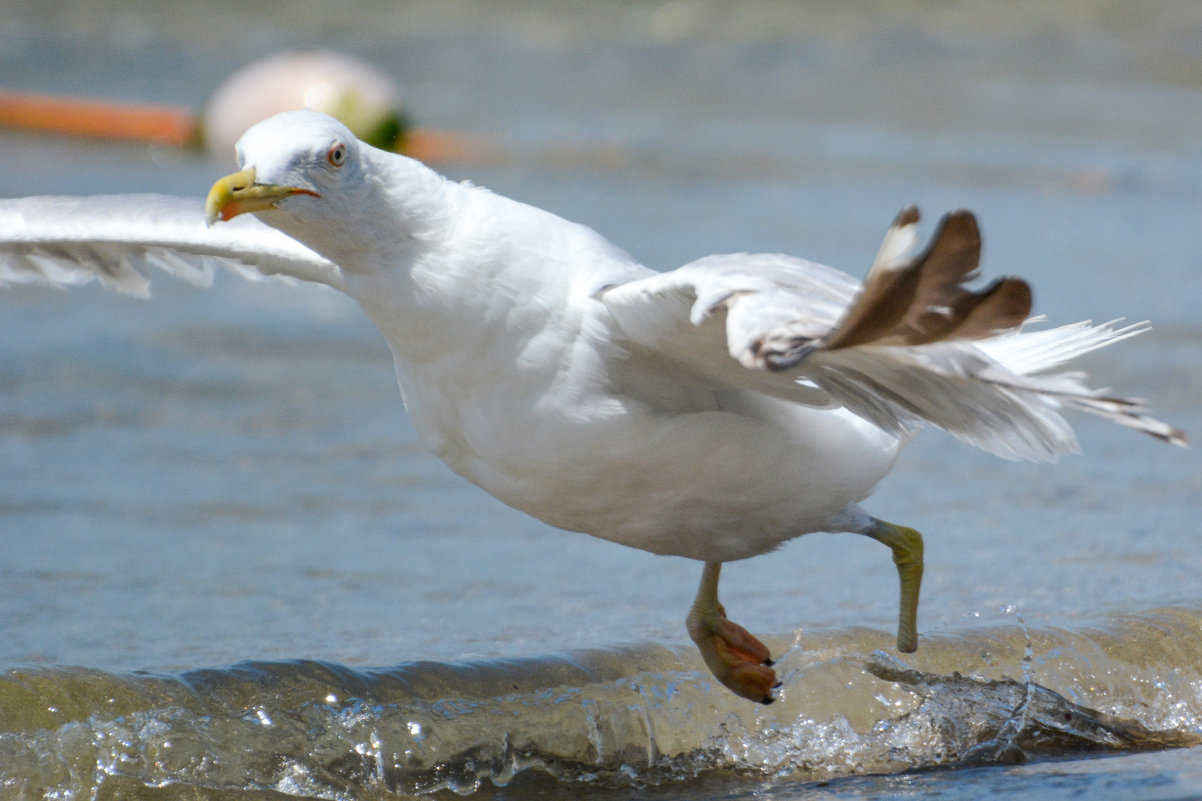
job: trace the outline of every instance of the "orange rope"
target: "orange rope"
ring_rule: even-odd
[[[184,146],[195,143],[197,134],[197,117],[189,108],[18,92],[0,89],[0,125],[44,132],[89,137],[139,141]]]
[[[63,135],[154,143],[184,147],[199,145],[201,135],[198,115],[184,107],[21,92],[0,88],[0,126]],[[499,153],[480,137],[443,130],[413,129],[403,136],[401,152],[425,162],[448,162],[483,163],[497,160]]]
[[[492,146],[481,137],[447,130],[414,128],[407,131],[402,137],[399,151],[405,155],[426,163],[454,162],[465,163],[492,163],[500,160],[496,147]]]

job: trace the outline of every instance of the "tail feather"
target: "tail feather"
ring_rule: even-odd
[[[1014,381],[984,380],[986,373],[999,380],[1007,375],[998,365],[963,343],[939,343],[921,347],[875,347],[847,349],[813,359],[830,367],[816,374],[814,380],[845,406],[884,429],[903,434],[929,423],[939,427],[965,442],[1007,459],[1051,461],[1080,449],[1071,427],[1059,412],[1060,404],[1054,403],[1024,379],[1013,375]]]
[[[975,342],[952,341],[905,347],[859,347],[816,353],[809,362],[816,369],[809,377],[844,405],[883,428],[904,434],[926,423],[936,425],[964,441],[1005,458],[1049,461],[1078,450],[1076,438],[1062,413],[1066,408],[1087,412],[1178,446],[1188,445],[1184,432],[1149,415],[1143,401],[1113,396],[1086,386],[1084,373],[1053,370],[1077,356],[1148,330],[1144,325],[1117,328],[1112,324],[1099,326],[1083,323],[1037,332],[1014,332]]]
[[[1090,352],[1149,331],[1152,327],[1146,321],[1120,327],[1121,318],[1095,326],[1090,320],[1041,330],[1027,330],[1025,326],[973,344],[1014,374],[1028,376],[1041,374]],[[1041,322],[1044,318],[1037,317],[1026,320],[1027,324]]]
[[[1040,395],[1049,400],[1080,411],[1087,412],[1178,446],[1188,446],[1188,438],[1183,431],[1148,415],[1146,401],[1107,395],[1105,390],[1090,390],[1084,383],[1084,374],[1077,372],[1045,373],[1050,370],[1084,354],[1146,332],[1151,328],[1146,321],[1118,328],[1118,320],[1095,326],[1088,321],[1041,331],[1016,331],[976,343],[977,347],[999,363],[1011,377],[1001,382]]]
[[[1091,398],[1065,398],[1065,403],[1070,407],[1094,414],[1122,426],[1142,432],[1168,443],[1181,447],[1188,447],[1188,438],[1184,431],[1147,415],[1144,401],[1139,399],[1127,399],[1100,396]]]

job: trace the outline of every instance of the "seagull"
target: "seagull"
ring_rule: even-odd
[[[1176,445],[1186,445],[1184,433],[1149,416],[1143,403],[1088,388],[1081,373],[1058,370],[1075,357],[1141,333],[1148,325],[1078,324],[1031,330],[1032,291],[1024,280],[1006,276],[975,290],[981,238],[973,214],[956,210],[942,217],[926,246],[919,248],[917,210],[906,207],[893,221],[863,283],[835,269],[781,254],[710,255],[669,272],[652,271],[587,227],[465,182],[450,181],[415,160],[360,143],[342,123],[314,111],[293,111],[257,123],[237,142],[238,171],[215,182],[205,201],[157,196],[35,197],[0,201],[0,282],[71,284],[93,279],[128,295],[148,294],[148,265],[205,284],[219,265],[251,277],[274,275],[327,285],[352,297],[388,340],[407,412],[424,445],[460,475],[507,504],[554,526],[658,554],[681,556],[705,563],[686,627],[712,676],[739,696],[768,704],[779,684],[765,644],[727,617],[717,593],[722,563],[757,556],[810,532],[852,532],[890,547],[900,583],[897,649],[915,651],[924,543],[919,531],[873,517],[860,506],[919,429],[935,425],[967,443],[1009,459],[1051,460],[1078,449],[1063,410],[1089,412]]]

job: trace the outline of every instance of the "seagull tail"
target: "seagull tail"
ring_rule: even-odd
[[[1026,331],[1032,300],[1030,286],[1020,278],[1001,278],[977,292],[967,286],[978,274],[981,239],[974,215],[962,210],[944,215],[925,250],[911,257],[919,215],[911,206],[896,217],[857,297],[828,335],[803,347],[760,348],[759,355],[770,369],[786,369],[807,359],[833,369],[819,370],[814,380],[843,403],[882,427],[903,433],[926,422],[940,427],[967,442],[1004,457],[1049,460],[1078,449],[1076,437],[1059,412],[1067,408],[1087,412],[1180,446],[1188,444],[1184,432],[1149,416],[1144,401],[1113,396],[1085,386],[1083,373],[1053,371],[1076,357],[1147,331],[1148,323],[1119,327],[1117,321],[1100,325],[1084,322],[1041,331]]]
[[[1184,432],[1150,416],[1142,400],[1123,398],[1086,386],[1084,373],[1056,369],[1073,358],[1148,330],[1145,324],[1124,327],[1080,323],[1042,331],[1016,330],[972,342],[951,340],[915,346],[860,346],[813,354],[807,377],[852,411],[884,429],[904,435],[927,423],[942,428],[965,442],[1005,458],[1051,461],[1080,449],[1075,434],[1062,412],[1068,408],[1093,414],[1182,447],[1188,442]]]
[[[1171,444],[1183,447],[1188,446],[1188,437],[1182,430],[1149,416],[1145,400],[1109,396],[1106,390],[1091,390],[1083,383],[1085,376],[1079,372],[1048,372],[1082,355],[1148,331],[1151,326],[1146,322],[1119,327],[1119,319],[1098,326],[1087,321],[1040,331],[1017,330],[975,343],[976,347],[996,361],[1006,372],[997,377],[982,375],[983,380],[992,381],[1019,391],[1038,394],[1050,403],[1096,415],[1115,423],[1144,433]]]

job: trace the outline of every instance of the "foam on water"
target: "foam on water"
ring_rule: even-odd
[[[1178,608],[1113,619],[1089,628],[1028,631],[1021,626],[976,629],[925,639],[919,652],[902,660],[890,652],[887,634],[860,628],[807,634],[773,640],[783,683],[778,702],[765,708],[735,698],[710,679],[691,650],[646,645],[535,659],[473,663],[413,663],[387,669],[357,670],[320,662],[249,663],[171,675],[121,674],[82,668],[11,669],[0,677],[0,790],[16,798],[192,797],[197,792],[235,798],[309,797],[339,799],[394,797],[448,790],[466,794],[504,786],[518,779],[599,790],[646,785],[686,785],[716,776],[816,780],[969,763],[1002,763],[1104,752],[1189,746],[1202,738],[1202,608]]]

